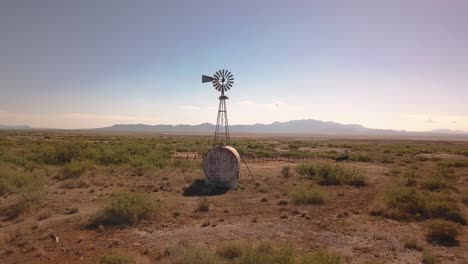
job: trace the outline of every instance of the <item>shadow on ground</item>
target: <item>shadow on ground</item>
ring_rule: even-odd
[[[220,195],[224,194],[229,191],[229,188],[222,188],[205,185],[205,181],[201,179],[196,179],[198,180],[193,181],[191,185],[184,191],[182,195],[185,196],[209,196]]]

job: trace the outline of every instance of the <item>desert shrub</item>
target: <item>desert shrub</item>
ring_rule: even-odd
[[[432,176],[427,178],[421,182],[421,187],[430,191],[440,191],[444,189],[451,189],[451,190],[455,189],[455,188],[452,183],[448,182],[445,178],[438,176]]]
[[[34,146],[31,158],[35,161],[50,165],[61,165],[66,164],[70,162],[75,159],[78,159],[83,152],[85,145],[81,143],[77,142],[67,141],[68,142],[50,143],[43,143],[39,145]]]
[[[239,259],[239,263],[246,264],[268,264],[272,263],[283,264],[289,264],[294,263],[295,253],[291,247],[284,246],[280,247],[273,247],[269,245],[265,244],[260,245],[255,247],[251,247],[245,246],[243,255]]]
[[[133,261],[131,257],[119,253],[111,252],[98,257],[95,263],[98,264],[129,264],[133,263]]]
[[[468,161],[466,160],[440,160],[437,165],[440,167],[444,168],[463,168],[468,167]]]
[[[286,166],[282,167],[281,171],[281,175],[285,178],[287,178],[291,177],[291,166]]]
[[[463,224],[466,224],[466,218],[463,212],[454,200],[442,193],[433,193],[426,191],[422,191],[414,187],[396,186],[386,193],[383,199],[384,208],[378,208],[371,213],[380,215],[397,220],[401,220],[405,221],[410,220],[419,220],[435,218],[439,218],[456,222]]]
[[[422,263],[425,264],[437,264],[438,262],[437,257],[431,253],[427,251],[423,251],[422,258]]]
[[[428,213],[431,218],[439,218],[459,223],[465,225],[467,222],[466,216],[456,202],[456,201],[440,195],[438,196],[433,195],[429,197],[428,208]]]
[[[453,246],[458,245],[459,242],[456,239],[460,232],[460,226],[450,221],[442,220],[433,220],[425,224],[426,234],[426,238],[428,242],[443,245],[449,246]]]
[[[76,178],[80,176],[92,166],[92,164],[90,161],[74,160],[64,165],[62,171],[61,179]]]
[[[192,160],[182,159],[178,158],[180,159],[175,159],[172,161],[172,165],[176,168],[184,170],[182,171],[189,170],[194,170],[201,169],[202,165],[201,161],[199,160]]]
[[[364,162],[371,162],[372,160],[373,159],[369,156],[364,154],[352,154],[350,155],[350,159],[351,161]]]
[[[465,205],[468,205],[468,191],[465,191],[463,194],[462,200]]]
[[[366,186],[367,184],[367,177],[359,170],[355,168],[354,168],[344,172],[343,178],[343,182],[348,185],[358,187]]]
[[[350,169],[343,166],[339,164],[335,164],[327,162],[320,162],[316,163],[301,163],[296,167],[297,173],[306,178],[316,180],[318,184],[323,185],[338,185],[345,184],[358,187],[363,186],[367,184],[367,177],[363,174],[361,170],[354,168]]]
[[[313,252],[303,255],[299,263],[304,264],[339,264],[343,263],[343,260],[341,256],[340,256],[326,251],[320,250]]]
[[[309,188],[300,188],[296,190],[292,193],[292,199],[295,204],[301,204],[305,205],[312,204],[324,204],[329,199],[319,186],[314,186],[314,187],[307,189]]]
[[[215,264],[220,262],[216,255],[211,251],[207,249],[192,245],[186,245],[173,250],[175,251],[168,253],[174,256],[174,257],[171,263],[178,264]]]
[[[107,207],[96,214],[92,220],[90,227],[96,227],[100,225],[133,225],[148,217],[155,212],[158,207],[156,203],[143,193],[122,192],[115,195],[111,198]]]
[[[3,166],[0,172],[0,196],[9,193],[19,193],[28,197],[31,197],[43,191],[43,177],[39,173],[33,172],[27,172],[19,170],[13,167]]]
[[[198,212],[208,212],[209,210],[209,202],[207,198],[205,197],[198,199],[197,207],[195,211]]]
[[[390,217],[399,220],[408,220],[412,218],[416,218],[419,216],[423,216],[427,215],[427,195],[415,188],[407,187],[397,187],[392,190],[387,194],[386,199],[387,206],[390,208]]]
[[[422,245],[421,247],[415,239],[409,239],[411,240],[406,240],[404,243],[404,247],[408,249],[414,250],[421,251],[423,250]]]
[[[84,179],[80,178],[71,178],[65,180],[60,183],[59,187],[63,189],[69,189],[82,188],[86,188],[90,186],[88,181]]]
[[[238,258],[242,256],[244,250],[244,246],[242,244],[236,243],[231,243],[223,245],[222,246],[218,248],[216,254],[222,258],[222,259],[233,260]]]

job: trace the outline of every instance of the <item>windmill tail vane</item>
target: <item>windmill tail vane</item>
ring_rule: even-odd
[[[219,103],[215,133],[213,142],[213,146],[230,145],[229,124],[228,120],[226,104],[226,100],[229,99],[225,94],[225,92],[231,89],[234,82],[234,78],[232,74],[227,70],[218,70],[213,76],[202,75],[202,83],[211,82],[213,86],[217,91],[221,92],[221,96],[219,98],[220,102]]]

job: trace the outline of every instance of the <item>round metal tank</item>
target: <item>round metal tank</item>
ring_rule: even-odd
[[[217,187],[226,188],[234,188],[237,184],[237,180],[239,176],[240,165],[241,161],[240,156],[236,149],[230,146],[217,146],[210,150],[206,155],[203,160],[203,168],[205,176],[205,184]]]

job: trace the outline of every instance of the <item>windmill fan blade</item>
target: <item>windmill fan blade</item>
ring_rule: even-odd
[[[210,76],[202,75],[202,83],[211,82],[215,79],[214,78]]]

